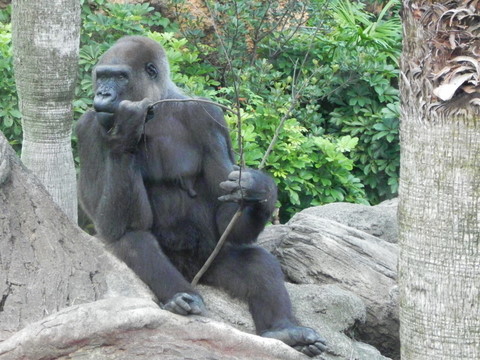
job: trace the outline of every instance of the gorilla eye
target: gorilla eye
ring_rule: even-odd
[[[128,75],[125,73],[119,73],[116,77],[118,80],[123,82],[128,81]]]
[[[147,63],[145,69],[147,73],[152,79],[157,77],[158,75],[158,71],[156,67],[153,63]]]

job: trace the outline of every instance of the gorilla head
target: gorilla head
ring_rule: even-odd
[[[136,36],[129,36],[119,40],[102,56],[93,71],[94,95],[94,108],[99,113],[113,114],[122,100],[139,101],[147,98],[153,101],[164,98],[170,89],[174,89],[175,85],[171,81],[168,61],[164,49],[156,42],[148,38]]]

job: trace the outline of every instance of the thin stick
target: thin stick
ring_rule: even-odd
[[[189,98],[190,99],[165,99],[154,102],[148,106],[151,108],[161,103],[174,102],[196,102],[205,103],[217,106],[227,111],[237,114],[237,111],[234,110],[224,105],[209,100]]]
[[[227,227],[223,233],[215,248],[205,263],[195,276],[191,283],[193,286],[197,286],[198,283],[201,278],[208,269],[220,251],[227,238],[236,222],[242,214],[243,208],[240,204],[240,206],[230,221]]]
[[[260,170],[262,170],[266,164],[266,162],[276,143],[278,139],[281,129],[282,129],[285,122],[290,115],[292,111],[295,107],[296,105],[296,101],[291,103],[290,107],[284,115],[280,121],[278,126],[277,127],[273,137],[269,145],[265,154],[264,155],[258,168]]]
[[[240,110],[240,103],[239,84],[238,86],[239,79],[238,75],[233,70],[233,65],[225,45],[219,33],[212,9],[209,2],[205,0],[205,4],[210,14],[214,29],[222,49],[227,60],[228,66],[233,78],[233,84],[236,101],[236,112],[230,109],[228,110],[237,115],[238,138],[238,142],[240,157],[240,164],[244,166],[242,137],[241,128],[242,122]],[[228,236],[231,232],[235,224],[242,214],[243,208],[243,204],[240,203],[240,207],[239,208],[230,221],[228,225],[214,249],[212,253],[207,260],[198,273],[197,273],[192,281],[192,285],[196,286],[203,275],[208,269],[222,248]],[[242,174],[242,170],[240,165],[239,183],[241,180]],[[243,199],[243,189],[240,188],[241,193]]]

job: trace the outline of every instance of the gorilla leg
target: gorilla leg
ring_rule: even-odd
[[[184,315],[193,314],[200,314],[203,310],[203,301],[200,296],[171,263],[161,250],[155,237],[150,232],[144,231],[133,231],[126,234],[117,241],[108,244],[109,248],[116,256],[127,264],[137,275],[143,281],[149,286],[161,302],[165,304],[164,308],[172,312]]]
[[[273,328],[281,328],[292,326],[295,322],[291,309],[289,296],[284,285],[283,275],[276,259],[265,250],[255,246],[232,246],[226,245],[205,275],[205,283],[224,289],[233,296],[247,300],[258,334]]]
[[[232,296],[242,298],[247,300],[256,327],[257,333],[263,336],[280,340],[309,356],[315,356],[326,350],[326,343],[312,328],[298,326],[292,313],[290,299],[284,284],[283,274],[277,261],[273,256],[263,249],[255,246],[228,246],[221,252],[205,276],[205,283],[222,288],[229,292]]]

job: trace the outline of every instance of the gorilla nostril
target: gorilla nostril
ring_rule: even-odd
[[[98,96],[104,98],[112,97],[112,93],[109,91],[99,90],[98,92],[97,90],[96,96]]]

